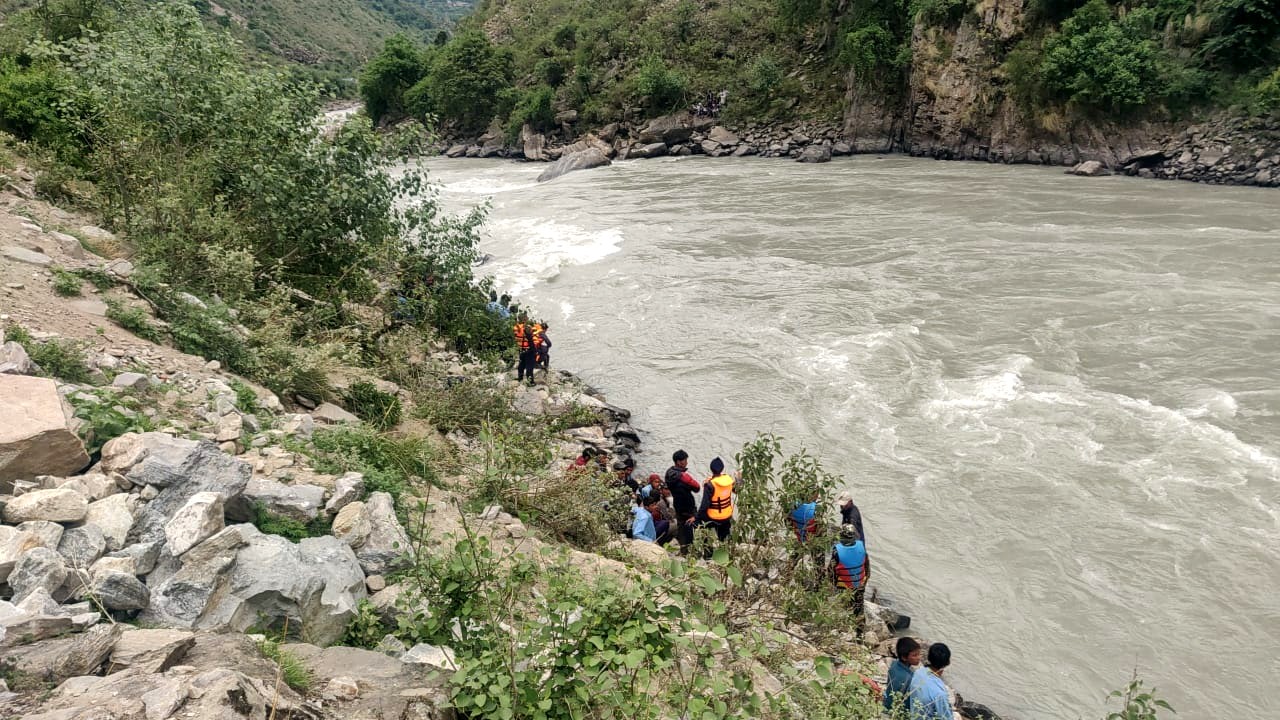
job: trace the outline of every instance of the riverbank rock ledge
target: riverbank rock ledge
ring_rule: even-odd
[[[22,375],[2,374],[0,378],[0,412],[3,416],[0,426],[0,494],[12,493],[15,480],[42,475],[70,475],[89,465],[89,458],[81,441],[73,430],[71,410],[59,395],[57,385],[53,380]]]

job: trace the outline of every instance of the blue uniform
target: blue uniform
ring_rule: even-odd
[[[921,667],[914,672],[908,691],[908,717],[912,720],[953,720],[953,715],[946,686],[940,678],[927,668]]]
[[[850,590],[855,590],[862,587],[868,573],[867,555],[864,544],[859,540],[850,545],[836,543],[833,547],[832,557],[834,562],[835,583],[839,587]]]
[[[913,668],[899,659],[895,659],[888,669],[887,686],[884,693],[883,707],[887,711],[892,711],[895,705],[900,705],[905,702],[913,676]]]
[[[817,506],[816,502],[802,503],[791,513],[790,518],[799,541],[803,542],[807,539],[807,535],[816,529],[815,519]]]
[[[650,542],[656,542],[657,536],[655,525],[651,514],[649,510],[643,507],[636,506],[632,508],[632,511],[634,519],[632,527],[632,536],[634,539],[643,540]]]

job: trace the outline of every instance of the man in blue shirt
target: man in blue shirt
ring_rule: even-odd
[[[944,670],[950,663],[950,650],[944,643],[935,643],[929,647],[927,657],[927,667],[918,668],[914,673],[908,691],[907,701],[908,717],[912,720],[953,720],[953,713],[950,703],[948,690],[941,677]]]
[[[915,666],[920,664],[922,651],[918,642],[911,637],[903,637],[898,639],[896,646],[895,659],[888,669],[887,684],[884,692],[883,705],[886,712],[892,713],[895,707],[900,707],[905,705]]]
[[[657,535],[655,525],[650,510],[643,506],[638,502],[631,510],[633,515],[632,534],[632,539],[643,540],[649,542],[657,542]]]

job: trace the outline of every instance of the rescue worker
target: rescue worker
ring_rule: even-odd
[[[733,498],[735,477],[724,473],[724,461],[718,457],[711,461],[710,468],[712,475],[703,486],[701,504],[698,516],[700,521],[714,529],[720,542],[726,540],[730,533],[734,509]]]
[[[519,353],[518,358],[517,382],[523,382],[527,374],[529,384],[533,385],[533,377],[535,353],[532,341],[532,326],[529,322],[526,314],[522,312],[513,328],[514,335]]]
[[[852,604],[855,615],[859,616],[863,615],[865,589],[870,575],[869,557],[855,527],[850,524],[843,524],[839,533],[839,539],[832,548],[831,561],[833,568],[833,581],[836,588],[841,591],[849,591],[852,595]]]
[[[528,368],[529,384],[533,384],[534,371],[540,366],[542,358],[543,330],[543,325],[539,321],[535,321],[525,329],[527,330],[529,346],[532,356]]]
[[[547,334],[550,325],[543,320],[540,335],[540,343],[538,347],[538,357],[535,364],[536,367],[540,367],[545,372],[549,372],[549,353],[552,343]]]
[[[810,502],[800,504],[790,513],[788,520],[799,542],[803,543],[811,536],[816,534],[818,530],[817,511],[817,502],[820,496],[820,492],[815,492]]]
[[[676,517],[675,533],[682,555],[687,554],[688,548],[693,543],[694,525],[697,514],[697,505],[693,494],[701,488],[696,480],[687,472],[688,464],[688,454],[683,450],[677,450],[673,455],[673,465],[665,472],[665,484],[670,493]]]

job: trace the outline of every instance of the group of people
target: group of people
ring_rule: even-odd
[[[518,382],[526,382],[530,385],[534,385],[534,373],[536,369],[549,370],[549,353],[552,343],[548,335],[549,325],[545,320],[531,320],[523,311],[517,318],[513,331],[518,350],[517,377]]]

